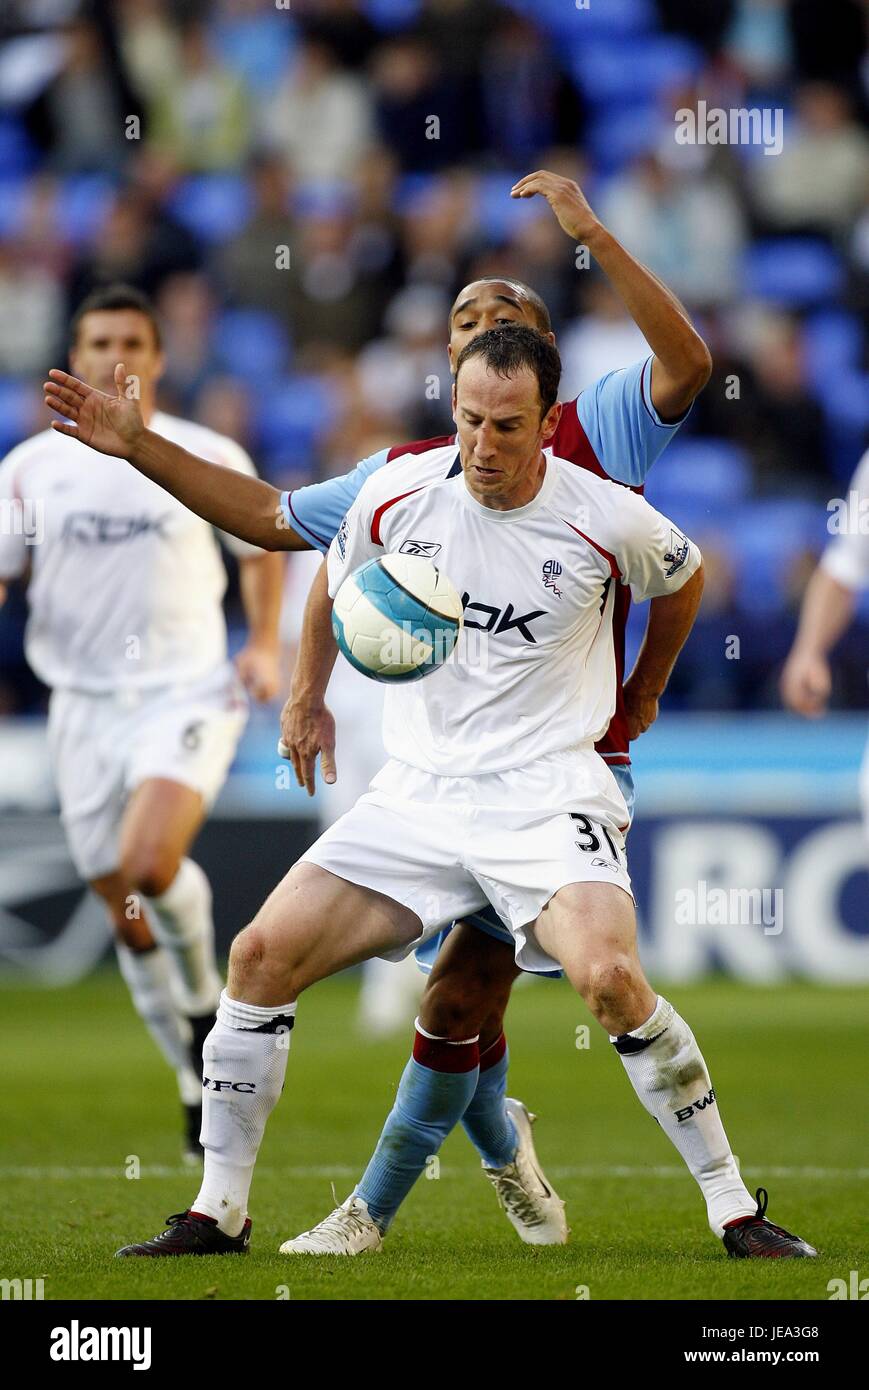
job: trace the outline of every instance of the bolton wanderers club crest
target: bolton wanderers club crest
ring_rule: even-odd
[[[562,572],[562,566],[557,560],[549,559],[543,564],[542,571],[544,586],[554,594],[558,599],[562,599],[562,592],[555,582]]]

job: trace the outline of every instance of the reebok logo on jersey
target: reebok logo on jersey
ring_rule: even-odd
[[[63,529],[63,539],[89,544],[113,544],[122,543],[153,532],[162,539],[169,539],[164,529],[170,519],[169,512],[155,518],[144,515],[133,517],[115,516],[90,512],[73,512],[66,518]]]
[[[665,574],[668,579],[685,563],[688,555],[689,543],[687,539],[671,527],[670,534],[670,550],[664,554]]]
[[[399,553],[404,554],[420,556],[428,558],[433,558],[442,548],[440,543],[430,542],[421,542],[413,540],[408,540],[403,542],[399,549]]]
[[[557,587],[555,580],[562,574],[562,566],[556,559],[549,559],[543,565],[542,570],[544,586],[554,594],[558,599],[562,599],[562,591]]]
[[[463,593],[464,627],[499,634],[514,629],[521,633],[526,642],[536,644],[536,639],[528,625],[537,618],[546,615],[546,610],[534,610],[521,616],[515,617],[512,602],[503,610],[486,604],[469,602],[469,593]],[[485,622],[478,621],[467,615],[472,612],[488,615]]]

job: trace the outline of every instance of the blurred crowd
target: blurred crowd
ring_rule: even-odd
[[[866,443],[869,397],[864,321],[869,301],[869,179],[864,6],[857,0],[576,0],[168,0],[5,0],[0,34],[0,452],[45,425],[37,386],[46,367],[64,360],[69,313],[92,287],[122,279],[153,295],[162,319],[168,363],[161,405],[238,438],[270,480],[288,487],[343,471],[380,446],[451,429],[445,338],[448,307],[459,286],[480,274],[503,273],[529,281],[549,304],[564,362],[563,398],[648,351],[641,336],[595,268],[584,268],[545,204],[509,200],[516,176],[543,166],[577,179],[606,225],[682,297],[714,352],[715,375],[650,479],[649,496],[698,538],[708,561],[703,613],[674,682],[672,703],[687,708],[767,707],[776,703],[775,672],[790,642],[803,585],[826,535],[826,502],[842,493]],[[677,143],[677,111],[758,108],[783,112],[781,153],[754,144]],[[19,606],[0,618],[1,707],[26,708],[40,697],[22,673]],[[840,659],[837,703],[865,707],[869,627],[860,623]],[[739,660],[721,658],[728,636],[739,636]]]

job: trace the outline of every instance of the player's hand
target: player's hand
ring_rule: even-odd
[[[277,646],[253,642],[249,642],[236,655],[235,666],[248,693],[259,703],[265,703],[275,698],[280,687],[280,671],[279,652]]]
[[[316,757],[320,754],[322,775],[325,783],[332,784],[336,781],[335,752],[335,720],[325,704],[310,705],[291,696],[284,706],[281,716],[281,740],[287,751],[281,754],[292,761],[299,786],[304,786],[310,796],[314,796]]]
[[[830,666],[825,657],[811,652],[805,652],[795,648],[791,653],[783,669],[780,681],[780,689],[783,702],[791,710],[807,718],[818,718],[826,712],[831,690],[832,682]]]
[[[516,183],[510,191],[513,198],[529,198],[539,194],[545,198],[555,214],[562,229],[577,242],[584,243],[591,234],[601,226],[580,188],[575,181],[545,170],[540,170],[525,176]]]
[[[134,395],[127,395],[130,388],[123,363],[118,363],[114,370],[115,397],[95,389],[66,372],[56,369],[49,370],[49,380],[43,384],[45,406],[66,417],[66,422],[52,421],[52,428],[106,454],[123,458],[129,458],[140,435],[144,433],[145,427],[138,401]]]
[[[658,717],[659,707],[659,695],[647,687],[629,677],[624,686],[624,700],[629,740],[633,741],[649,729]]]

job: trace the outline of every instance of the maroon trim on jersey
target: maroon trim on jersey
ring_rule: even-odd
[[[621,579],[621,574],[615,557],[590,537],[569,522],[564,517],[559,518],[571,529],[588,543],[609,563],[611,576],[617,580]]]
[[[390,449],[387,455],[387,463],[408,454],[416,455],[440,447],[457,443],[455,434],[444,436],[434,437],[427,440],[416,441],[400,446],[396,446]]]
[[[555,456],[564,458],[578,466],[585,468],[598,476],[610,480],[609,475],[598,459],[579,419],[577,408],[577,398],[563,404],[562,414],[555,432],[549,443]]]
[[[420,486],[390,499],[377,508],[373,515],[370,534],[372,542],[379,545],[383,545],[380,533],[380,524],[383,514],[390,508],[406,497],[412,495],[416,492],[422,490]]]

